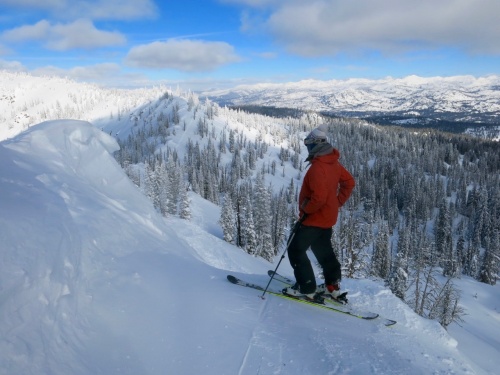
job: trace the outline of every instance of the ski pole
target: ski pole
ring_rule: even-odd
[[[272,275],[271,276],[269,281],[263,293],[260,297],[261,299],[265,299],[264,296],[267,292],[268,288],[274,277],[280,264],[285,257],[285,256],[292,241],[301,224],[305,219],[306,218],[306,214],[304,213],[295,224],[292,230],[292,232],[287,242],[286,248],[281,257]]]

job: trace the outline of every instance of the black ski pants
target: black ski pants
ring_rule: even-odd
[[[308,294],[316,292],[316,281],[313,269],[306,252],[310,247],[323,270],[326,284],[335,284],[341,280],[341,266],[335,255],[331,242],[332,228],[325,229],[323,228],[301,225],[297,231],[288,248],[288,255],[290,263],[293,269],[296,280],[299,284],[301,293]]]

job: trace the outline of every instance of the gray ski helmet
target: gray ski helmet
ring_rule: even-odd
[[[309,152],[318,144],[322,143],[327,142],[327,139],[325,131],[326,126],[323,125],[317,128],[316,128],[310,132],[308,136],[304,139],[304,143],[306,146]]]

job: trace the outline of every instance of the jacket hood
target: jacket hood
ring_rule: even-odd
[[[337,149],[333,148],[331,152],[327,154],[323,155],[318,155],[314,157],[311,161],[311,163],[320,162],[331,164],[338,162],[338,161],[340,157],[340,153]]]

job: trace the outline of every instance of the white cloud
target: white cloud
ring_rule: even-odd
[[[260,26],[265,29],[292,52],[304,56],[332,55],[341,52],[359,52],[375,50],[388,54],[399,53],[417,49],[450,47],[462,49],[470,53],[500,53],[498,18],[500,11],[500,1],[496,0],[361,0],[354,1],[332,0],[291,0],[278,2],[268,1],[232,0],[238,2],[257,7],[265,3],[275,5],[270,14]]]
[[[99,47],[105,47],[125,44],[126,40],[124,36],[118,32],[114,32],[104,31],[96,29],[92,22],[87,20],[78,20],[70,24],[64,25],[59,24],[54,26],[51,31],[53,38],[47,42],[48,47],[57,50],[67,50],[75,48],[84,48],[89,49]]]
[[[101,86],[130,88],[135,87],[141,87],[150,86],[154,83],[141,74],[124,72],[120,65],[113,63],[104,63],[86,66],[77,66],[69,69],[65,69],[54,66],[47,66],[34,69],[29,73],[38,76],[53,76],[66,77],[76,81],[87,82],[92,82]]]
[[[261,52],[263,53],[259,53],[258,56],[265,59],[274,59],[278,57],[278,53],[274,52]]]
[[[213,70],[223,65],[234,62],[240,61],[240,58],[236,55],[232,46],[224,42],[211,42],[196,40],[180,40],[172,39],[165,42],[154,42],[149,44],[137,46],[131,49],[126,57],[125,61],[127,65],[135,67],[159,69],[173,69],[188,72],[200,72]]]
[[[31,72],[35,75],[53,75],[69,77],[75,80],[88,81],[98,81],[106,77],[117,75],[121,73],[121,69],[118,64],[110,63],[105,63],[88,66],[77,66],[70,69],[64,69],[52,66],[49,66],[36,69]]]
[[[28,70],[21,63],[17,61],[13,61],[3,60],[0,59],[0,70],[6,70],[12,72],[24,72]]]
[[[78,48],[89,49],[121,45],[125,44],[126,40],[124,36],[120,33],[100,30],[96,29],[92,22],[84,19],[80,19],[68,24],[59,24],[51,25],[48,21],[44,20],[40,21],[34,25],[27,25],[6,31],[0,36],[5,40],[11,42],[18,42],[34,40],[42,41],[47,48],[53,50],[64,51]]]
[[[11,51],[11,49],[1,44],[0,45],[0,56],[9,54]]]
[[[148,18],[154,17],[158,14],[158,10],[153,0],[53,0],[2,0],[2,5],[27,11],[42,10],[49,12],[54,17],[59,19],[72,20],[84,17],[92,20],[103,19],[126,20]]]
[[[22,8],[51,9],[60,7],[66,3],[66,0],[46,0],[42,1],[38,0],[2,0],[2,5],[7,6]]]
[[[75,18],[82,14],[91,19],[108,19],[125,20],[149,18],[156,16],[158,12],[158,10],[153,0],[110,0],[88,1],[80,1],[66,0],[66,7],[65,11]]]
[[[118,64],[114,63],[101,63],[93,66],[87,67],[75,67],[71,69],[72,73],[74,76],[84,80],[87,76],[90,79],[94,79],[98,81],[104,77],[117,76],[122,78],[126,75],[123,70],[123,67]]]
[[[42,40],[46,39],[50,31],[51,26],[49,22],[45,20],[42,20],[33,25],[26,25],[22,26],[3,32],[1,35],[4,40],[12,42],[20,42],[28,40]]]
[[[245,5],[249,6],[262,8],[272,6],[274,6],[281,3],[284,3],[291,0],[219,0],[220,2],[225,3],[233,3]]]

